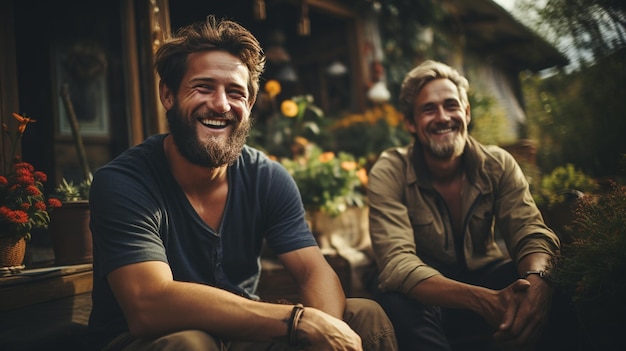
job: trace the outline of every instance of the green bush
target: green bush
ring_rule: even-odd
[[[598,190],[598,184],[594,178],[575,168],[574,164],[565,164],[567,165],[557,167],[549,174],[542,177],[539,184],[533,184],[532,190],[534,199],[538,206],[547,206],[548,208],[565,201],[567,196],[572,190],[584,193],[592,193]]]
[[[575,302],[598,301],[609,298],[622,298],[626,293],[626,235],[626,187],[611,182],[609,191],[605,194],[594,196],[587,196],[579,201],[575,210],[576,215],[570,228],[573,241],[569,244],[563,246],[560,253],[551,263],[549,278],[554,284],[570,294]]]

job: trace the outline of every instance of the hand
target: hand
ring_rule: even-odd
[[[530,284],[527,288],[520,292],[516,293],[516,311],[511,314],[507,313],[501,323],[498,329],[494,334],[494,338],[498,344],[508,349],[517,350],[532,350],[535,344],[539,338],[547,321],[550,308],[552,291],[548,284],[544,280],[537,276],[531,276],[526,279],[521,279],[516,282],[526,282]]]
[[[312,307],[306,307],[300,320],[297,327],[298,339],[304,347],[305,350],[334,351],[362,351],[362,344],[360,336],[355,332],[343,321]]]
[[[505,325],[509,325],[515,318],[520,302],[521,298],[520,294],[530,287],[530,282],[520,279],[503,289],[498,291],[494,291],[490,298],[483,301],[483,304],[479,310],[477,310],[495,330],[499,330]]]

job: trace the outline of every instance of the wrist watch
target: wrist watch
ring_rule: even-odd
[[[525,273],[523,277],[525,279],[529,277],[530,275],[534,274],[539,275],[540,278],[545,278],[546,274],[546,271],[544,270],[530,270],[526,272]]]

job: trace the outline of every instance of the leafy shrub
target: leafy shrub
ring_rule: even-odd
[[[598,301],[609,298],[626,296],[626,234],[626,188],[611,181],[609,191],[605,194],[597,196],[586,196],[579,201],[575,210],[576,216],[571,225],[570,230],[573,240],[570,244],[563,245],[561,252],[551,263],[549,277],[551,281],[566,292],[572,295],[573,301]]]
[[[538,206],[546,206],[549,208],[559,203],[563,203],[572,189],[584,193],[593,193],[599,188],[595,179],[576,169],[574,165],[570,164],[565,165],[557,167],[549,174],[542,177],[539,186],[533,185],[533,197]]]

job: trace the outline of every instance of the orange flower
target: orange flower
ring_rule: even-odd
[[[335,158],[335,154],[334,153],[329,151],[330,152],[325,152],[320,155],[319,157],[319,161],[323,163],[329,162],[333,160]]]
[[[265,85],[265,91],[269,94],[270,98],[273,98],[278,95],[281,91],[281,87],[280,83],[276,80],[268,80]]]
[[[367,172],[365,168],[361,168],[356,172],[359,179],[362,185],[367,186],[368,182],[368,176]]]
[[[28,124],[36,122],[37,121],[31,118],[21,116],[16,113],[12,113],[13,117],[19,122],[18,131],[21,134],[23,134]]]
[[[281,111],[285,116],[290,117],[296,117],[299,111],[299,108],[296,102],[292,100],[289,99],[285,100],[281,103]]]
[[[307,146],[309,143],[308,139],[305,138],[300,136],[296,136],[295,138],[294,136],[294,143],[299,145],[303,147]]]
[[[344,161],[342,162],[341,163],[341,168],[346,171],[351,171],[356,169],[357,165],[357,163],[353,161]]]

